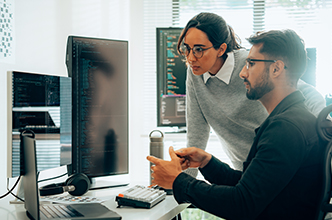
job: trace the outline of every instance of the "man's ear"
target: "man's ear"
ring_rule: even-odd
[[[223,55],[225,52],[227,48],[227,44],[226,43],[222,43],[224,44],[221,44],[219,48],[218,57],[224,56]]]
[[[274,64],[270,66],[272,69],[272,74],[274,77],[278,77],[283,71],[284,73],[285,67],[285,65],[283,61],[279,60],[278,60],[274,63],[272,63]]]

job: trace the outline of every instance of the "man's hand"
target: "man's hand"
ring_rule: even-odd
[[[195,147],[191,147],[187,148],[183,148],[174,152],[181,158],[185,158],[185,161],[181,163],[182,167],[183,170],[189,168],[195,168],[199,167],[202,168],[211,160],[212,156],[212,155],[201,149]]]
[[[181,161],[184,159],[179,158],[175,153],[172,146],[169,148],[169,152],[171,159],[171,161],[167,161],[157,158],[153,156],[147,156],[147,160],[148,160],[156,165],[151,166],[151,170],[153,171],[151,175],[152,177],[152,184],[157,184],[157,185],[166,189],[172,189],[173,183],[176,177],[182,172],[181,167]]]

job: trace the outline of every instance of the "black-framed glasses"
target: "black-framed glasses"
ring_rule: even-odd
[[[278,60],[271,60],[259,59],[255,59],[247,58],[246,61],[246,69],[248,70],[250,66],[251,65],[255,62],[270,62],[274,63]]]
[[[193,55],[198,59],[202,57],[204,53],[204,51],[205,51],[214,47],[215,46],[212,46],[207,48],[203,48],[200,46],[195,46],[192,48],[191,48],[187,45],[182,45],[179,50],[181,55],[187,57],[189,56],[190,52],[191,49],[193,51]]]

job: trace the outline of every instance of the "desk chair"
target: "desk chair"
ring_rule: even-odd
[[[317,220],[324,220],[327,213],[332,212],[332,204],[330,204],[332,193],[331,183],[332,181],[331,163],[332,153],[332,122],[326,119],[332,110],[332,105],[329,105],[322,110],[318,116],[316,126],[317,132],[320,140],[320,146],[324,147],[325,154],[322,160],[323,182],[321,197],[319,206],[317,212]],[[332,219],[331,217],[326,219]]]

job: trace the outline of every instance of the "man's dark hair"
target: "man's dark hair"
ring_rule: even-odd
[[[247,39],[251,45],[263,44],[259,52],[269,57],[266,59],[282,60],[287,68],[288,72],[290,78],[297,81],[303,74],[306,69],[307,63],[307,56],[304,42],[297,33],[292,30],[287,29],[285,30],[273,30],[265,32],[258,32]]]
[[[196,28],[202,31],[207,35],[209,40],[213,45],[215,49],[219,49],[220,45],[224,43],[227,43],[227,48],[224,54],[226,57],[226,53],[231,51],[236,50],[241,48],[240,39],[236,35],[233,30],[225,21],[222,17],[214,13],[202,12],[192,18],[187,24],[183,30],[178,40],[177,48],[179,52],[179,50],[185,36],[187,32],[190,28]]]

